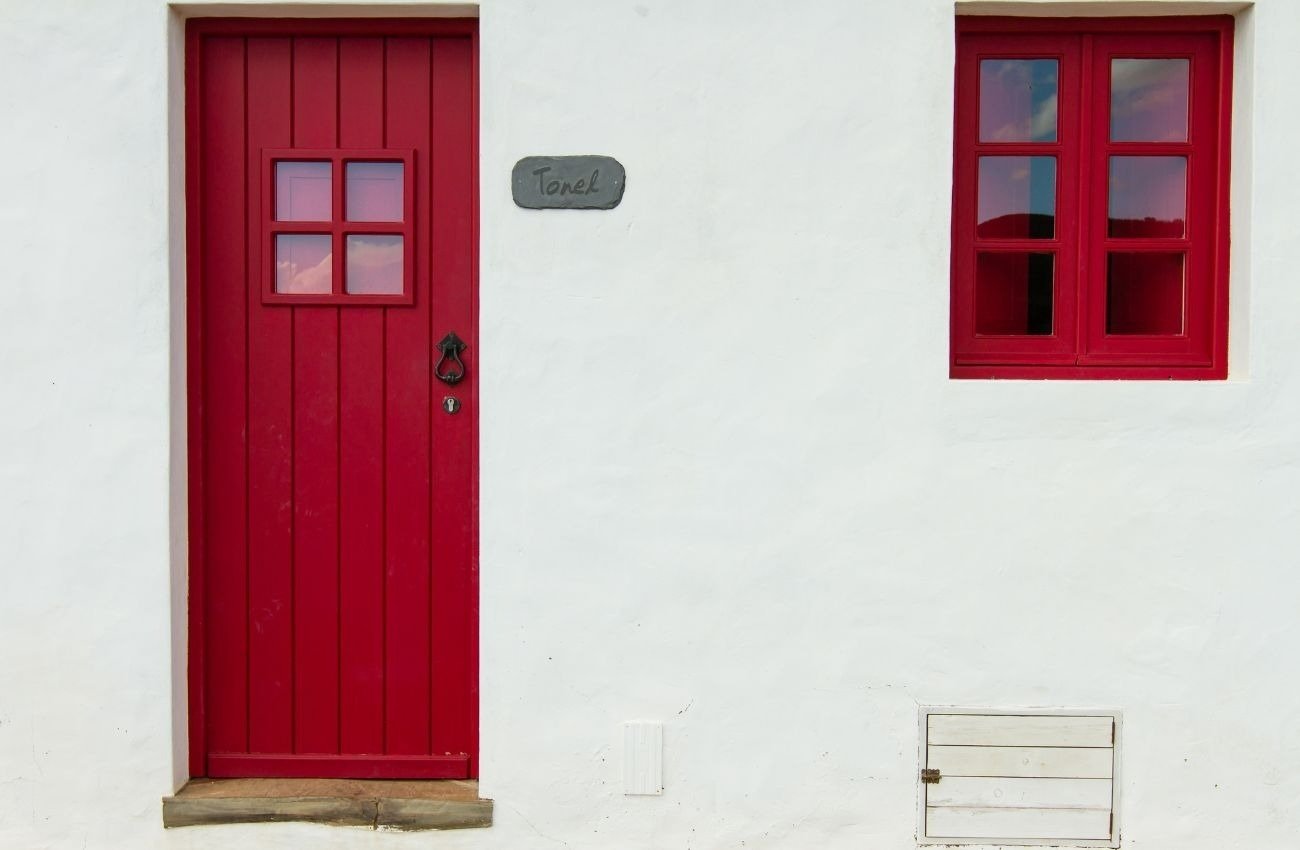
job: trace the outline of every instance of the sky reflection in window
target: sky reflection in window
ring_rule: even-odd
[[[1058,62],[1051,59],[987,59],[980,62],[979,142],[1055,142],[1057,138],[1057,110]]]

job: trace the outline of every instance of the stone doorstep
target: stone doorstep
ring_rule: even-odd
[[[194,779],[173,796],[163,798],[163,823],[166,828],[201,825],[279,822],[302,822],[399,830],[433,830],[489,827],[492,823],[492,801],[478,798],[476,781],[451,780],[213,779]]]

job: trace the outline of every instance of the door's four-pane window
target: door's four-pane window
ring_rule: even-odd
[[[285,151],[266,154],[272,196],[266,205],[270,212],[266,225],[271,268],[263,299],[269,302],[306,303],[411,303],[412,178],[410,153],[305,152]]]

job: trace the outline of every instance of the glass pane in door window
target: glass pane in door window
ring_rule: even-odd
[[[1171,335],[1182,334],[1184,326],[1184,256],[1180,253],[1134,253],[1109,253],[1107,268],[1106,333],[1119,335],[1130,334]]]
[[[1050,253],[1006,252],[978,253],[976,267],[975,332],[982,335],[1047,335],[1053,333],[1054,256]]]
[[[346,176],[345,180],[347,220],[361,222],[400,222],[403,218],[404,194],[404,164],[400,162],[349,162],[346,166]]]
[[[984,59],[980,63],[979,102],[979,142],[1055,142],[1057,138],[1057,97],[1058,63],[1052,59]]]
[[[404,241],[402,235],[391,235],[353,234],[346,238],[346,289],[349,294],[399,294],[403,293]]]
[[[296,161],[277,161],[275,165],[275,197],[276,221],[330,221],[332,217],[332,183],[330,162]]]
[[[1055,157],[999,156],[979,158],[976,235],[980,238],[1038,238],[1049,239],[1054,236],[1055,210],[1056,163]]]
[[[277,293],[310,294],[329,294],[332,290],[332,239],[331,235],[307,234],[277,234],[275,238],[275,288]]]
[[[1185,234],[1186,206],[1186,179],[1187,161],[1185,157],[1158,156],[1154,157],[1111,156],[1109,168],[1109,212],[1108,235],[1112,238],[1179,238]]]
[[[1185,142],[1188,138],[1189,59],[1119,59],[1111,60],[1111,98],[1110,137],[1112,141]]]

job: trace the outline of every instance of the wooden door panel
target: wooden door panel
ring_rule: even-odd
[[[190,288],[191,428],[191,654],[192,772],[196,775],[459,777],[473,776],[477,742],[476,456],[475,199],[475,27],[467,21],[204,21],[191,22],[189,36]],[[374,301],[265,299],[260,288],[273,261],[262,213],[271,207],[266,150],[404,151],[411,174],[409,298],[376,307]],[[433,378],[434,344],[449,331],[467,341],[468,379],[451,389]],[[334,252],[343,251],[342,192],[336,181]],[[442,397],[454,393],[463,405],[454,416],[441,410]]]

